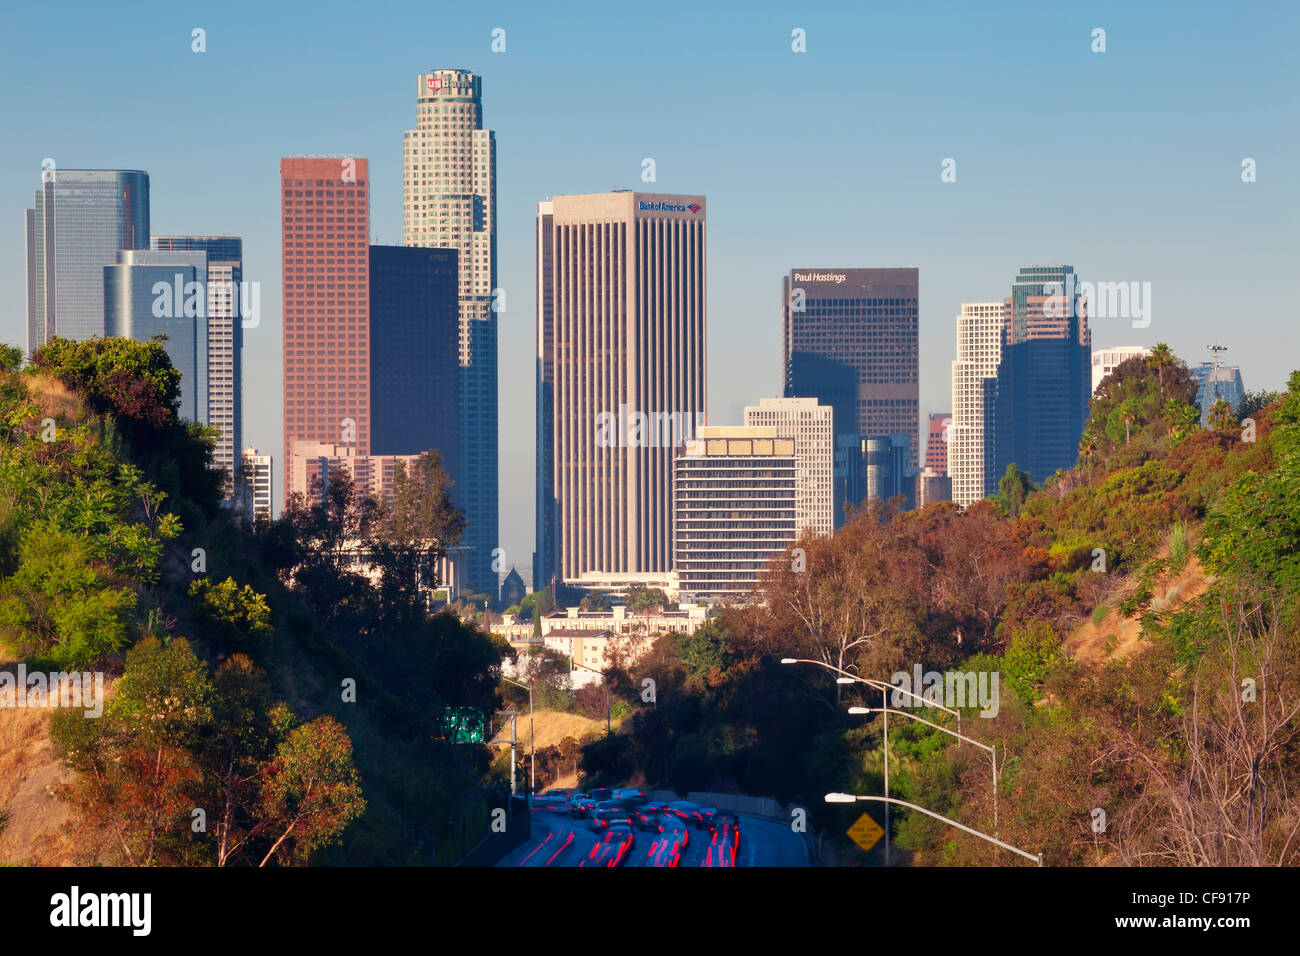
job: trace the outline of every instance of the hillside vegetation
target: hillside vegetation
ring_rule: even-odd
[[[349,482],[333,481],[325,503],[292,502],[283,519],[253,529],[219,502],[223,476],[211,467],[213,431],[176,418],[179,378],[160,343],[96,338],[80,343],[57,339],[37,351],[23,370],[19,349],[0,349],[0,646],[29,672],[92,671],[106,676],[108,702],[98,718],[77,709],[0,709],[0,760],[8,785],[0,791],[0,853],[7,862],[228,865],[452,863],[484,832],[490,809],[501,801],[485,745],[447,742],[446,717],[454,707],[493,711],[501,645],[453,617],[428,615],[416,584],[463,525],[435,454],[399,477],[393,502],[354,502]],[[340,560],[355,540],[374,550],[379,575],[373,583]]]
[[[1200,428],[1190,372],[1165,346],[1119,366],[1095,395],[1076,468],[1053,476],[1027,476],[1012,466],[995,497],[962,510],[947,502],[904,514],[877,502],[864,508],[832,539],[804,538],[771,565],[755,604],[730,610],[695,635],[662,638],[650,659],[616,678],[635,705],[630,733],[587,745],[583,762],[591,775],[615,780],[637,774],[680,791],[728,788],[806,803],[818,825],[841,834],[863,810],[826,805],[826,792],[883,793],[882,719],[847,715],[848,705],[881,706],[880,692],[860,684],[837,685],[832,672],[810,665],[781,665],[781,658],[813,659],[885,683],[897,672],[959,671],[999,678],[996,717],[964,706],[961,732],[998,748],[998,834],[1057,865],[1295,865],[1300,859],[1300,418],[1300,373],[1292,374],[1287,395],[1254,402],[1245,421],[1223,404],[1211,410],[1212,429]],[[901,715],[889,723],[890,793],[991,834],[995,827],[989,754]],[[894,812],[895,848],[917,864],[1013,864],[1020,859],[921,814]],[[645,676],[657,681],[657,700],[647,705],[634,696]],[[914,713],[955,731],[954,719],[929,707]],[[845,861],[868,860],[844,841]]]

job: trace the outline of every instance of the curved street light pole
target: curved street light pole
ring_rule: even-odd
[[[996,745],[989,745],[951,730],[912,713],[885,707],[874,708],[870,707],[850,707],[848,713],[853,714],[870,714],[876,712],[882,713],[886,722],[890,713],[910,718],[933,728],[970,743],[989,752],[992,757],[992,787],[994,822],[995,826],[994,835],[998,835],[998,804],[997,779]]]
[[[1035,855],[976,830],[935,812],[909,802],[892,798],[842,793],[828,793],[824,797],[826,803],[849,803],[857,801],[883,802],[887,805],[897,804],[940,820],[971,834],[1037,863],[1040,867],[1044,865],[1042,853]]]
[[[803,663],[817,665],[838,674],[837,683],[862,683],[880,690],[882,694],[882,705],[888,706],[887,694],[891,691],[907,696],[920,703],[946,712],[956,717],[960,733],[961,715],[958,711],[930,701],[912,691],[874,679],[863,678],[822,661],[807,659],[784,658],[780,661],[783,665]],[[888,735],[888,712],[884,713],[883,739],[884,759],[884,781],[885,797],[889,798],[889,758]],[[885,865],[889,868],[891,857],[890,816],[890,805],[886,802],[885,811]]]

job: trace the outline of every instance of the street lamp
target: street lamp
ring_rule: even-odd
[[[780,662],[784,665],[803,663],[813,664],[829,670],[839,675],[836,680],[837,684],[862,683],[880,690],[882,694],[882,704],[887,704],[887,695],[890,691],[907,696],[927,706],[931,706],[956,716],[959,732],[961,724],[960,712],[942,705],[928,701],[922,696],[914,692],[882,681],[860,677],[822,661],[807,659],[783,658]],[[884,779],[885,797],[889,798],[889,758],[888,735],[888,712],[884,714],[883,731],[884,763]],[[890,805],[886,803],[885,849],[886,867],[890,866],[891,850],[890,825]]]
[[[605,673],[606,672],[578,663],[570,657],[571,668],[576,667],[582,668],[598,674],[602,677],[602,683],[604,684],[607,708],[607,735],[612,734],[611,725],[611,717],[609,687],[609,682]]]
[[[502,676],[503,681],[528,691],[530,710],[530,794],[534,794],[536,790],[535,769],[535,746],[534,725],[533,692],[532,681],[527,685]]]
[[[856,715],[868,715],[874,713],[882,713],[886,722],[890,713],[910,718],[988,751],[992,757],[992,792],[995,830],[993,835],[998,836],[998,804],[997,781],[996,746],[986,744],[923,718],[915,714],[886,707],[849,707],[848,713]]]
[[[882,802],[887,805],[897,804],[938,819],[964,831],[1035,862],[1043,867],[1043,853],[1035,855],[983,833],[942,815],[912,803],[894,798],[842,793],[827,793],[824,798],[825,802],[841,804],[853,803],[857,801]]]

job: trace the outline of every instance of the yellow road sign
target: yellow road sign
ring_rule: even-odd
[[[863,813],[859,818],[848,830],[847,834],[863,851],[870,851],[884,834],[884,830],[867,813]]]

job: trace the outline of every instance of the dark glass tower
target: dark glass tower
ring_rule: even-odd
[[[460,482],[459,435],[459,334],[458,253],[456,249],[391,246],[370,246],[370,363],[371,453],[379,456],[416,454],[435,449],[441,453],[445,471],[454,481]]]
[[[899,476],[900,486],[916,474],[919,440],[919,276],[916,268],[857,269],[821,268],[794,270],[782,280],[784,397],[816,397],[820,403],[832,406],[837,448],[835,526],[844,524],[843,504],[865,484],[865,477],[842,472],[851,459],[860,463],[863,439],[887,439],[892,446],[900,435],[907,446],[904,467],[911,475]],[[838,450],[840,446],[859,449],[858,458]]]
[[[993,482],[998,481],[1013,461],[1039,485],[1058,470],[1069,470],[1077,464],[1079,443],[1088,415],[1091,386],[1091,339],[1086,316],[1086,303],[1077,295],[1077,279],[1071,266],[1022,266],[1012,285],[1012,295],[1008,299],[1001,360],[997,371]]]

